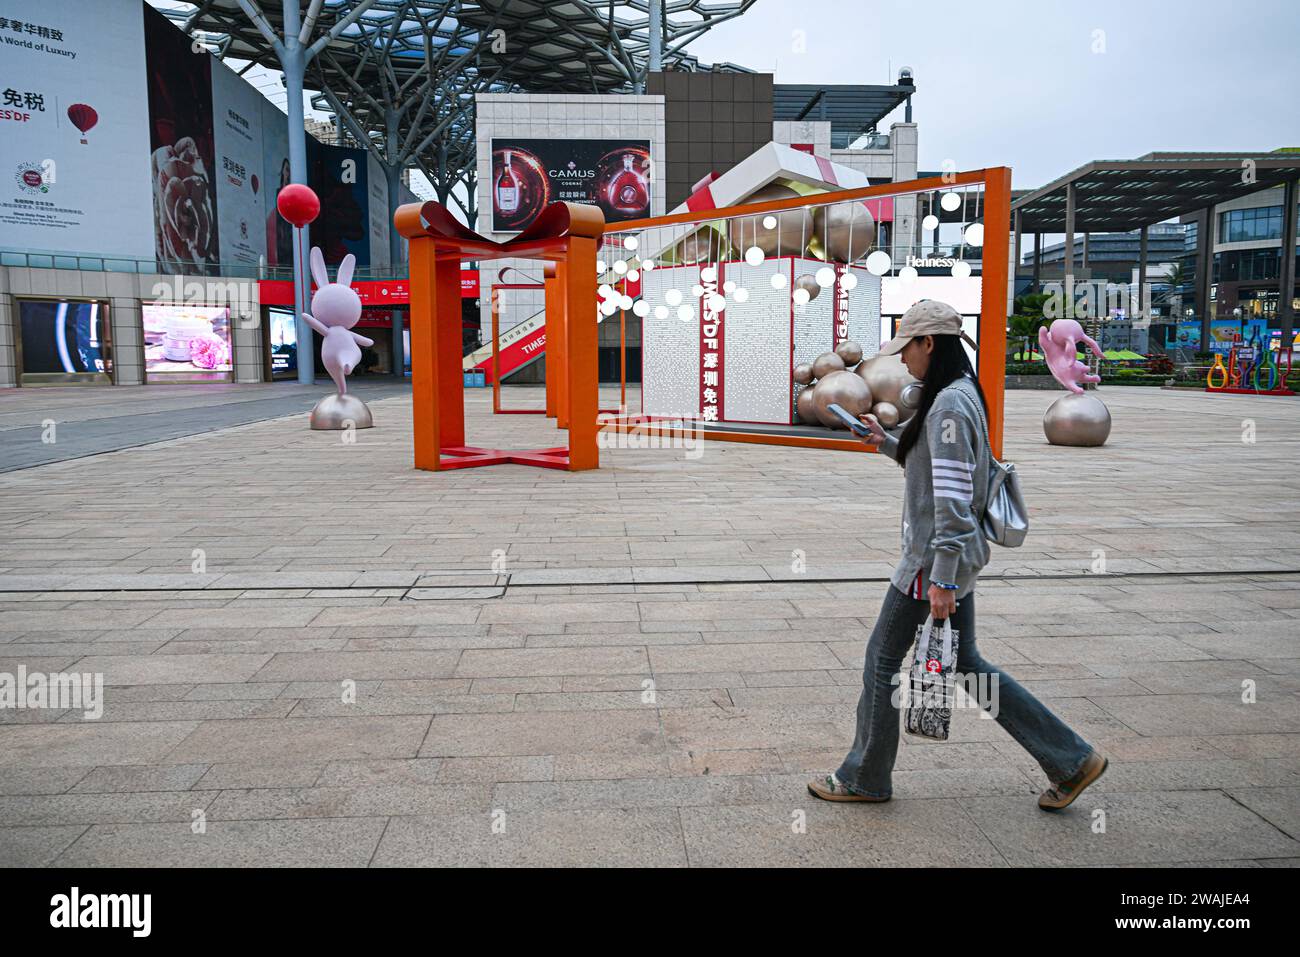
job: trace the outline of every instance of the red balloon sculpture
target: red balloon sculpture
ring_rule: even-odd
[[[311,188],[302,184],[290,184],[280,190],[277,197],[277,209],[284,219],[296,227],[301,228],[313,222],[319,214],[321,206],[319,198]]]
[[[67,114],[69,119],[78,129],[82,134],[80,142],[87,145],[86,133],[98,123],[98,115],[95,109],[86,104],[74,104],[68,107]]]

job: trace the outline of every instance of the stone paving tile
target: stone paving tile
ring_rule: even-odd
[[[166,756],[173,763],[231,763],[257,761],[272,763],[279,761],[327,761],[353,758],[414,757],[429,725],[429,716],[361,717],[323,717],[271,719],[245,719],[239,722],[204,721],[179,745]]]
[[[1003,867],[1005,860],[955,800],[895,800],[884,804],[825,804],[805,793],[793,795],[786,801],[745,806],[693,807],[681,809],[681,819],[691,866],[715,867],[734,866],[867,867],[923,864],[933,867]],[[803,824],[800,831],[791,826],[799,821]]]
[[[611,648],[588,648],[577,649],[468,650],[463,653],[455,670],[456,677],[517,677],[532,676],[649,673],[649,665],[645,648],[639,647]]]
[[[439,678],[452,677],[461,653],[456,651],[401,652],[291,652],[274,655],[253,680],[282,681],[372,680],[390,678]]]
[[[0,768],[23,767],[58,767],[72,765],[94,766],[148,763],[161,760],[184,739],[200,727],[198,722],[188,721],[172,722],[156,722],[55,724],[19,726],[0,726]]]
[[[208,770],[208,765],[195,765],[129,766],[105,767],[96,768],[82,778],[71,788],[70,793],[124,793],[146,791],[185,791],[197,783]]]
[[[1297,856],[1300,844],[1219,790],[1108,793],[1082,797],[1065,812],[1029,814],[1012,798],[977,797],[964,801],[964,808],[1008,862],[1018,866],[1077,866],[1093,864],[1160,864],[1166,862],[1205,860],[1244,860]],[[1106,833],[1094,833],[1092,826],[1094,809],[1105,810]]]
[[[51,865],[56,858],[89,828],[84,825],[67,826],[44,826],[0,827],[0,867],[38,867]]]
[[[360,818],[485,812],[489,810],[489,789],[486,785],[448,784],[384,784],[371,782],[359,787],[316,786],[309,788],[282,788],[221,791],[208,807],[208,819],[214,821],[243,820],[268,820],[292,818]]]
[[[639,867],[684,866],[687,862],[678,813],[675,809],[617,809],[591,811],[578,818],[567,812],[542,812],[531,810],[504,811],[504,830],[494,834],[492,814],[426,817],[397,817],[390,820],[372,866],[586,866]]]
[[[78,659],[77,670],[82,672],[103,673],[105,685],[132,685],[246,681],[272,659],[266,655],[209,654],[154,655],[91,655]]]
[[[0,795],[43,794],[56,794],[65,792],[95,770],[92,766],[74,767],[46,767],[32,768],[8,766],[0,776]]]
[[[143,793],[70,793],[55,795],[0,796],[0,826],[46,826],[50,825],[170,822],[191,822],[193,811],[204,809],[212,801],[212,795],[198,792],[147,792]]]
[[[1257,814],[1293,840],[1300,840],[1300,781],[1296,785],[1284,787],[1227,787],[1224,792]]]
[[[1239,697],[1197,694],[1166,694],[1135,697],[1109,697],[1096,699],[1097,705],[1143,735],[1176,734],[1193,727],[1201,734],[1233,734],[1247,732],[1300,732],[1300,711],[1294,699],[1262,699],[1252,704],[1244,704]]]
[[[599,722],[592,721],[589,714],[581,712],[550,712],[474,715],[435,715],[419,753],[421,757],[511,756],[556,754],[573,751],[646,753],[662,751],[665,747],[654,711],[610,711],[601,714]]]
[[[345,819],[246,821],[210,821],[202,835],[191,834],[189,823],[179,824],[93,825],[53,861],[56,866],[77,867],[367,867],[387,823],[384,818],[353,818]]]

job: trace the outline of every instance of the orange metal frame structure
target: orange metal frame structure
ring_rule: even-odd
[[[604,228],[603,215],[598,207],[564,203],[551,203],[527,229],[505,243],[495,243],[460,224],[442,204],[431,202],[402,205],[394,214],[394,226],[410,243],[410,310],[415,468],[435,471],[509,463],[575,471],[598,468],[597,422],[598,410],[596,295],[596,248]],[[548,365],[554,364],[553,388],[547,388],[547,409],[568,432],[568,446],[535,450],[499,450],[466,445],[461,354],[460,267],[461,259],[491,260],[505,258],[532,258],[546,261],[545,295],[548,336]]]
[[[1009,282],[1010,207],[1011,169],[1004,166],[914,180],[773,201],[606,224],[605,234],[624,234],[657,227],[698,224],[798,208],[863,199],[949,190],[957,186],[982,185],[984,189],[984,243],[981,257],[982,283],[977,374],[989,406],[989,432],[994,455],[1001,456],[1003,440],[1006,334]],[[857,440],[784,435],[776,433],[706,430],[703,437],[714,440],[853,451],[873,451]],[[686,431],[643,416],[626,416],[602,421],[602,426],[619,431],[676,434]]]

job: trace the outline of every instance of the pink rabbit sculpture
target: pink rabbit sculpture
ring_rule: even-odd
[[[1081,326],[1076,320],[1060,318],[1052,322],[1050,327],[1039,327],[1039,342],[1049,371],[1066,389],[1075,394],[1084,394],[1080,382],[1099,383],[1100,376],[1088,373],[1087,365],[1077,358],[1077,343],[1082,342],[1099,358],[1104,358],[1104,354],[1097,342],[1085,334]]]
[[[309,326],[324,338],[321,352],[323,364],[336,385],[340,395],[346,394],[346,376],[361,362],[360,346],[373,347],[374,341],[350,330],[359,320],[362,309],[360,297],[350,286],[355,264],[355,255],[347,254],[339,267],[337,283],[330,283],[321,248],[313,247],[310,253],[310,268],[317,287],[311,302],[313,314],[304,313],[303,318]]]

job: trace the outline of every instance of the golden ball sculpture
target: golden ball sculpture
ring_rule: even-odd
[[[816,299],[823,288],[817,282],[814,276],[810,274],[804,274],[799,276],[794,280],[793,289],[804,289],[808,294],[810,302]]]
[[[813,378],[819,380],[833,372],[846,370],[844,359],[834,352],[827,352],[818,356],[812,363],[812,370]]]
[[[829,374],[820,379],[814,388],[813,404],[816,415],[823,425],[835,429],[846,428],[829,409],[830,404],[837,404],[855,417],[870,410],[872,405],[870,389],[863,380],[850,372],[840,370]]]
[[[853,367],[863,360],[863,349],[857,342],[851,341],[846,341],[839,344],[835,349],[835,353],[841,357],[845,363],[846,367]]]
[[[803,256],[808,240],[813,236],[812,216],[807,207],[802,207],[778,212],[739,219],[733,222],[731,228],[734,241],[742,246],[741,253],[756,245],[766,257],[781,256]],[[756,203],[795,198],[800,195],[791,188],[776,183],[772,183],[759,189],[743,200],[744,204]],[[763,226],[763,220],[770,215],[775,217],[776,225],[770,229]]]
[[[859,201],[816,207],[812,214],[813,239],[809,245],[812,250],[829,261],[840,263],[854,262],[868,254],[876,241],[876,222],[866,205]]]
[[[900,416],[899,410],[893,403],[881,401],[875,404],[872,411],[882,426],[886,428],[891,428],[898,424]]]
[[[820,424],[813,404],[815,388],[809,387],[801,390],[796,398],[795,408],[798,419],[804,423],[812,425]]]
[[[897,409],[907,405],[902,400],[902,393],[909,385],[920,382],[912,377],[899,357],[895,355],[887,356],[877,355],[863,361],[854,372],[863,378],[877,401],[890,403]]]

